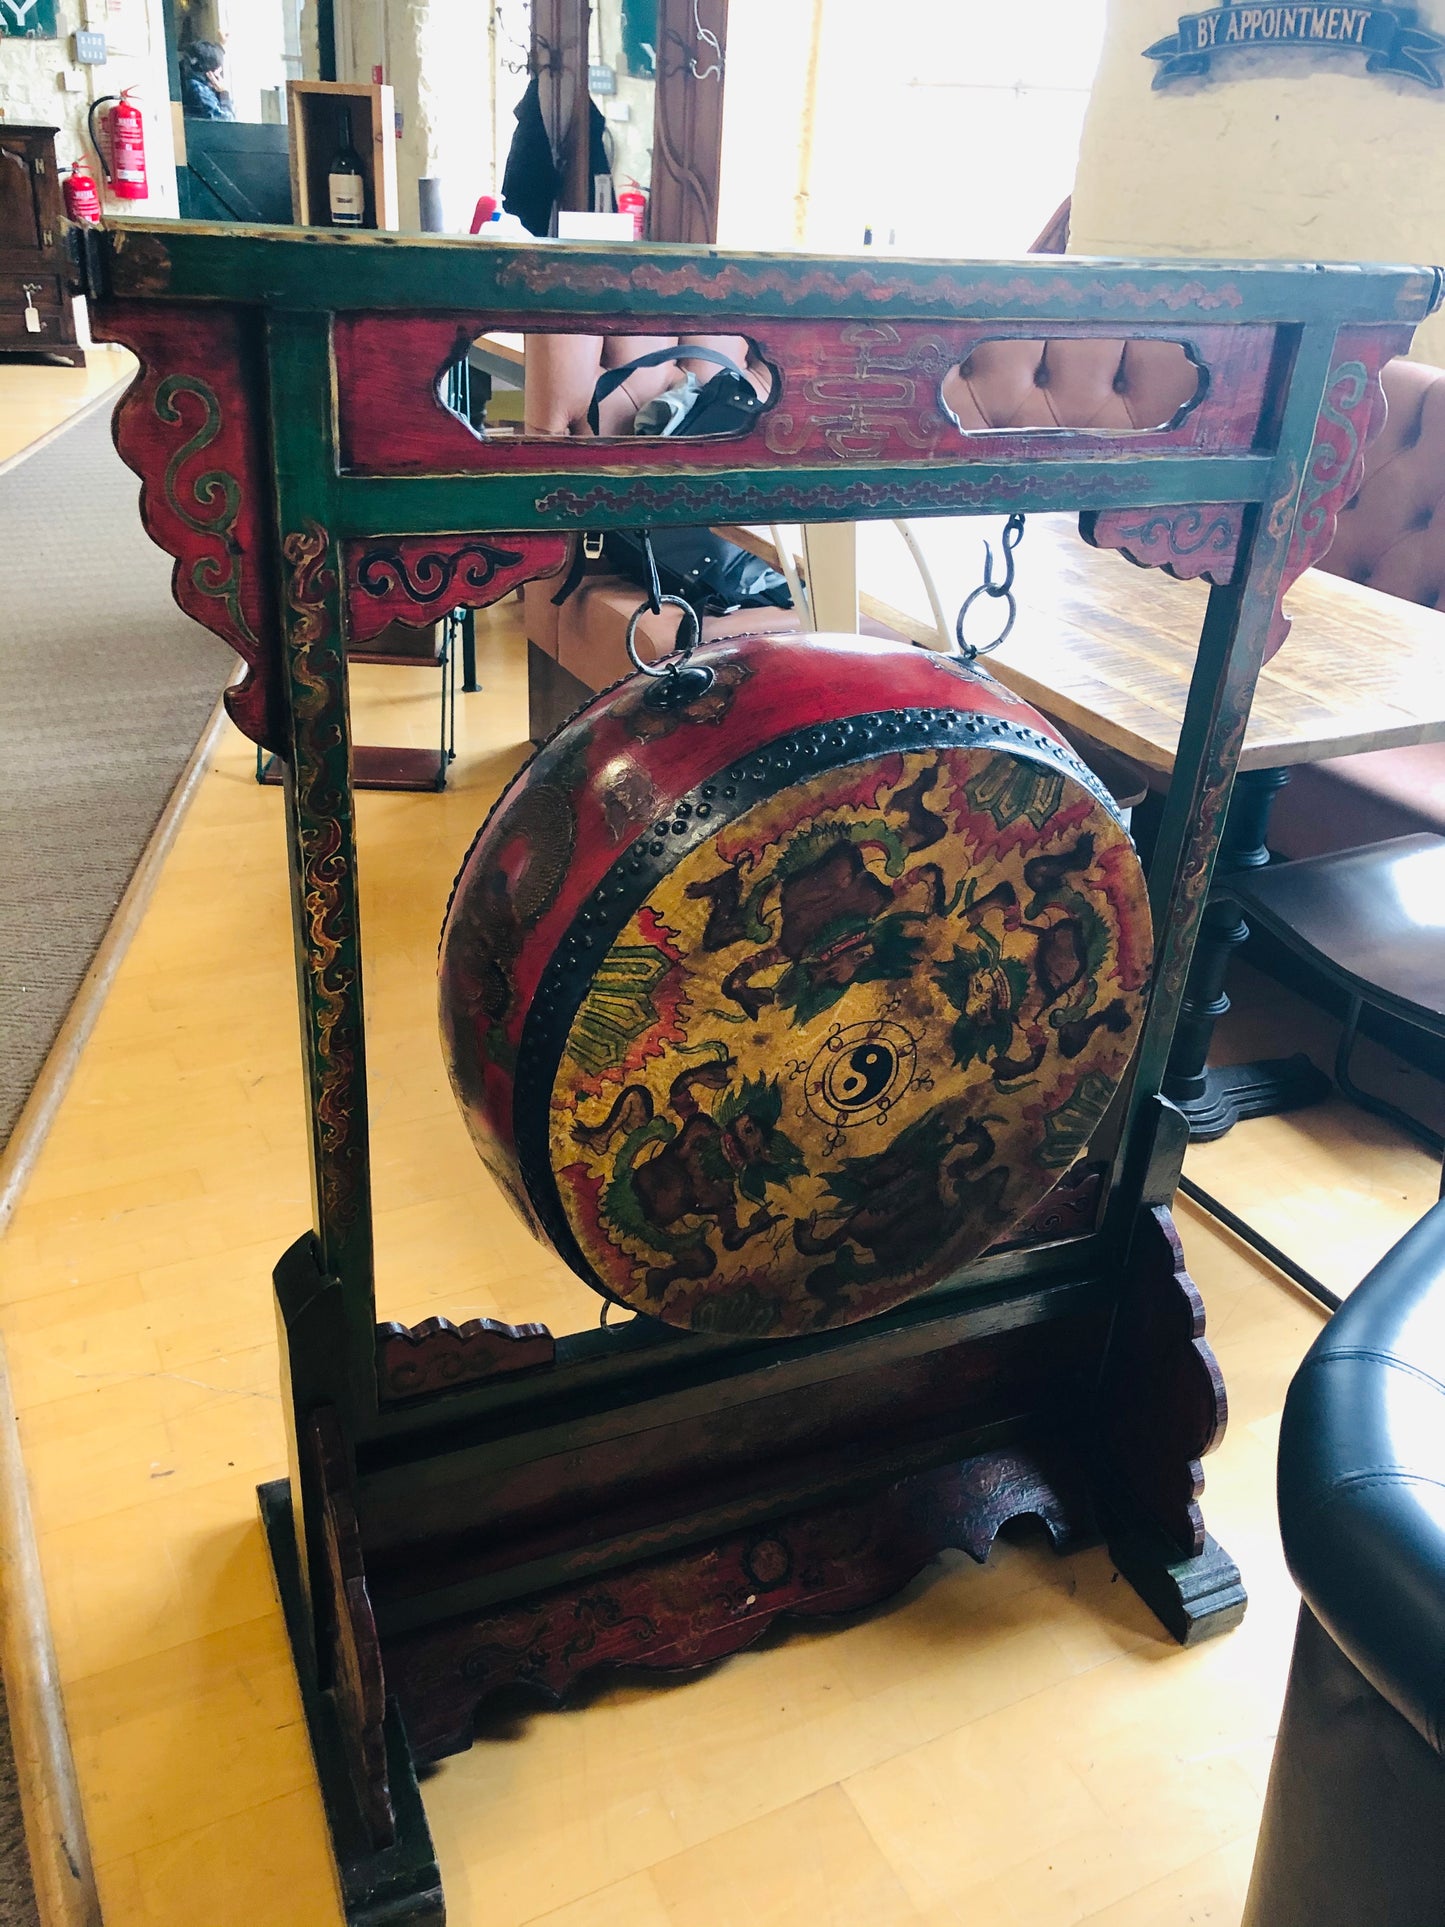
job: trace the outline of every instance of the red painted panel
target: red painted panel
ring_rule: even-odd
[[[1273,328],[1201,327],[1188,333],[1189,346],[1209,371],[1208,387],[1199,403],[1177,428],[1135,432],[961,431],[939,399],[943,377],[985,339],[1040,339],[1039,324],[719,319],[674,321],[672,333],[745,333],[777,373],[776,400],[745,436],[672,441],[619,439],[606,443],[605,462],[719,469],[744,458],[771,468],[837,463],[942,462],[1018,455],[1060,459],[1107,452],[1244,452],[1254,446],[1274,344]],[[447,368],[490,323],[487,315],[338,315],[334,333],[343,464],[351,472],[382,474],[597,469],[605,458],[590,438],[481,437],[442,403],[439,390]],[[1051,339],[1119,339],[1119,327],[1080,325],[1046,330]],[[637,326],[583,316],[568,324],[568,332],[635,334]],[[560,332],[556,317],[508,317],[508,328]],[[1165,339],[1184,339],[1157,325],[1139,333]]]
[[[1086,513],[1079,523],[1084,539],[1099,549],[1115,549],[1139,567],[1158,567],[1180,580],[1201,577],[1218,586],[1227,586],[1233,579],[1243,524],[1243,509],[1241,504],[1214,504]]]

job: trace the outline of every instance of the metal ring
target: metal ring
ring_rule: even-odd
[[[679,656],[685,659],[701,640],[700,621],[691,604],[680,596],[664,595],[660,598],[661,606],[671,605],[682,611],[691,624],[692,634],[686,642],[681,640],[684,624],[679,624],[678,637],[667,657],[657,662],[646,661],[638,653],[635,640],[637,628],[643,616],[651,612],[647,603],[641,604],[629,620],[625,642],[627,654],[636,669],[648,676],[661,677],[677,674],[679,664],[670,658]]]
[[[963,602],[958,614],[955,631],[959,654],[966,660],[971,661],[1000,647],[1010,634],[1017,611],[1015,599],[1011,593],[990,588],[986,583],[973,590]],[[1002,630],[995,639],[982,645],[973,645],[965,640],[964,631],[965,619],[970,608],[983,595],[995,600],[1004,599],[1007,603],[1007,616]]]

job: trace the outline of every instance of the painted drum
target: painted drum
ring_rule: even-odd
[[[937,1284],[1003,1236],[1046,1195],[1087,1144],[1128,1064],[1141,1018],[1153,947],[1145,885],[1133,845],[1108,794],[1044,718],[976,667],[920,648],[853,636],[742,638],[698,648],[677,677],[632,677],[579,711],[507,788],[466,857],[449,906],[439,955],[442,1034],[452,1083],[480,1156],[531,1228],[598,1292],[670,1325],[708,1333],[783,1338],[862,1320]]]

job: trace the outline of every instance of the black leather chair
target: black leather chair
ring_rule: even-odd
[[[1280,1439],[1279,1510],[1286,1557],[1304,1596],[1243,1927],[1445,1927],[1445,1362],[1445,1203],[1435,1206],[1363,1281],[1310,1349],[1289,1391]]]

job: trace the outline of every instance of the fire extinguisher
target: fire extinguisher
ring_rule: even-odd
[[[119,97],[107,96],[98,99],[90,108],[89,121],[91,134],[112,192],[122,200],[142,200],[148,197],[143,114],[132,98],[133,89],[125,89]],[[101,138],[96,131],[96,114],[112,100],[116,104],[103,116],[107,138]]]
[[[644,238],[647,203],[647,194],[634,182],[616,193],[616,208],[619,213],[630,214],[632,218],[634,239],[639,241]]]
[[[102,211],[97,186],[86,159],[82,158],[74,163],[63,182],[63,195],[67,215],[71,221],[80,224],[96,224],[102,219]]]

